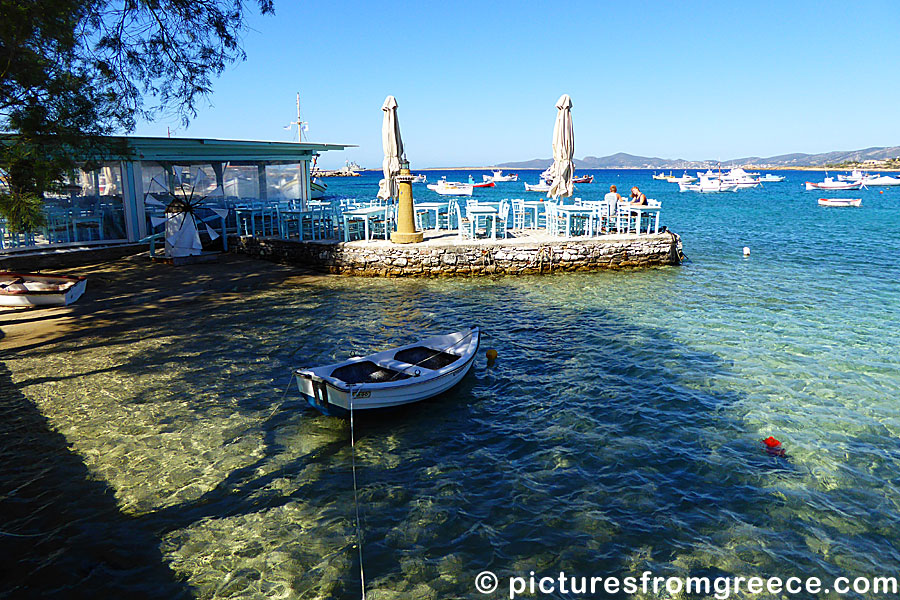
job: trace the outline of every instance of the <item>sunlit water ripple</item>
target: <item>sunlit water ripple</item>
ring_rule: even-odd
[[[900,190],[855,192],[864,199],[861,209],[821,209],[799,184],[816,175],[788,173],[789,181],[735,194],[678,194],[669,183],[650,182],[646,173],[601,171],[582,195],[597,194],[610,183],[639,184],[664,203],[664,223],[682,236],[689,260],[684,266],[634,271],[516,278],[397,281],[321,277],[250,293],[211,312],[200,302],[187,304],[180,319],[124,327],[120,338],[95,338],[6,359],[13,379],[68,442],[95,478],[108,484],[125,526],[150,532],[162,559],[197,597],[339,598],[359,594],[349,423],[306,409],[293,389],[283,396],[291,367],[317,365],[476,323],[486,332],[482,348],[497,348],[500,359],[490,368],[480,357],[470,375],[452,392],[421,406],[355,421],[366,588],[378,598],[474,598],[473,577],[486,568],[505,575],[549,574],[624,575],[649,570],[661,575],[865,576],[896,573],[899,567],[900,449],[900,373],[896,339],[899,316]],[[62,524],[48,516],[5,523],[4,529],[49,531]],[[333,192],[352,196],[376,180],[370,173],[359,180],[328,181]],[[759,441],[770,434],[786,443],[787,459],[768,456]],[[484,195],[519,196],[519,183],[488,190]],[[158,578],[134,585],[140,593],[155,594]],[[85,580],[101,589],[114,574]]]

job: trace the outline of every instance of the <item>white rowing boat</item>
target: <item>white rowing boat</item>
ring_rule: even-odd
[[[85,277],[69,276],[51,276],[29,273],[0,272],[0,306],[32,307],[45,306],[64,306],[75,302],[84,292],[87,281]]]
[[[477,327],[450,334],[431,337],[418,342],[363,357],[355,357],[340,363],[295,371],[299,390],[310,405],[327,415],[346,416],[352,407],[353,411],[395,407],[431,398],[455,386],[471,368],[479,345],[480,333]]]
[[[818,198],[818,204],[822,206],[852,206],[857,207],[861,205],[861,198],[849,199],[851,198]]]

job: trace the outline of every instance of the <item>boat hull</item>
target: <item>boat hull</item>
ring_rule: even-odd
[[[0,278],[22,279],[26,282],[22,284],[14,284],[0,289],[0,306],[13,307],[27,307],[66,306],[73,303],[79,299],[85,291],[87,280],[83,277],[57,276],[45,276],[37,274],[0,272]],[[55,290],[49,289],[33,289],[32,284],[40,283],[47,287],[58,286],[62,289]]]
[[[805,188],[807,191],[820,190],[835,190],[839,191],[850,190],[860,190],[864,183],[821,183],[805,182]]]
[[[852,199],[834,198],[818,198],[818,204],[822,206],[832,206],[841,207],[850,206],[857,207],[861,205],[861,198]]]
[[[352,411],[394,408],[429,399],[447,391],[459,383],[468,372],[474,362],[480,341],[480,333],[477,327],[445,336],[436,336],[423,341],[366,357],[356,358],[330,366],[295,371],[299,391],[309,404],[324,414],[332,416],[348,416],[352,407]],[[450,344],[451,348],[464,342],[463,350],[457,359],[436,370],[429,369],[421,365],[399,362],[394,356],[410,349],[425,347],[436,352]],[[405,379],[397,381],[390,380],[373,383],[348,383],[329,374],[356,365],[369,363],[404,374]]]

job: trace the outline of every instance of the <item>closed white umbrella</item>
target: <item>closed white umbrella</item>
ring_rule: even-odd
[[[399,174],[401,159],[404,155],[403,145],[396,113],[397,103],[393,96],[388,96],[382,107],[383,112],[382,139],[384,156],[383,163],[383,170],[384,178],[379,183],[378,198],[383,199],[398,197],[397,183],[395,177]]]
[[[572,102],[568,94],[563,94],[556,104],[558,111],[557,117],[555,122],[552,145],[554,162],[550,169],[550,175],[553,180],[547,196],[555,198],[572,196],[574,189],[574,137],[573,122],[571,112]]]

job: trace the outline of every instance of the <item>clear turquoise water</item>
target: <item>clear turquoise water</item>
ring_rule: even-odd
[[[900,407],[900,361],[896,339],[900,312],[900,189],[872,189],[847,194],[864,199],[860,208],[822,208],[800,185],[823,174],[786,172],[789,181],[733,194],[680,194],[672,184],[651,181],[649,172],[595,171],[595,184],[578,188],[581,196],[601,195],[611,182],[626,190],[634,183],[663,203],[663,223],[681,235],[689,261],[678,267],[607,273],[471,280],[409,281],[313,278],[257,292],[212,313],[199,302],[185,306],[184,317],[122,334],[5,359],[13,379],[61,434],[92,477],[108,486],[117,519],[105,520],[110,504],[90,501],[83,509],[121,535],[137,529],[182,590],[198,597],[344,598],[359,594],[348,423],[307,410],[292,390],[282,399],[290,367],[321,364],[477,322],[486,333],[482,348],[497,348],[500,357],[491,368],[481,358],[461,386],[434,402],[355,422],[366,588],[378,598],[474,598],[473,577],[485,568],[505,576],[529,574],[627,575],[649,570],[659,575],[894,576],[900,568]],[[327,183],[335,195],[365,197],[374,190],[375,173]],[[521,181],[475,192],[482,197],[523,197]],[[172,582],[154,570],[136,589],[150,594]],[[45,531],[52,517],[3,524],[5,529]],[[767,455],[760,441],[771,434],[784,443],[786,458]],[[100,590],[125,574],[86,579]],[[417,199],[434,196],[422,186],[414,187]]]

